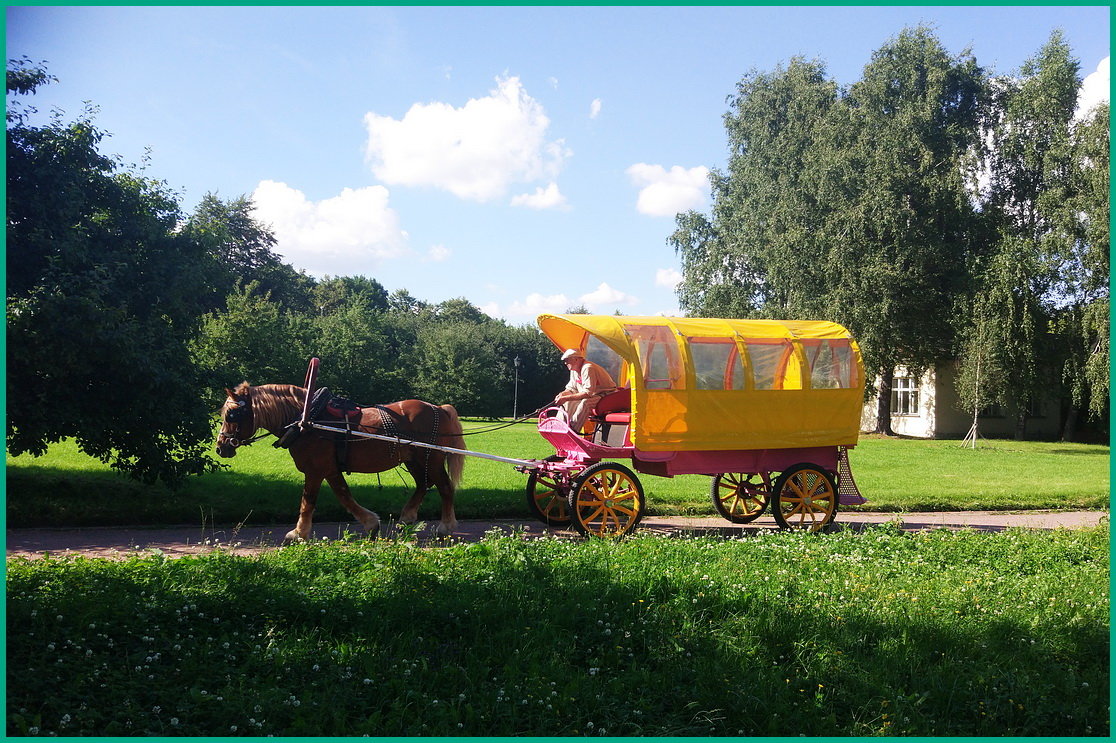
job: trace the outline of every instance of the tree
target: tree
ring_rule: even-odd
[[[827,77],[823,63],[797,58],[769,73],[751,71],[739,82],[724,121],[730,152],[727,172],[712,171],[713,221],[693,211],[678,216],[672,243],[683,259],[683,280],[678,289],[682,309],[695,314],[719,314],[731,317],[759,316],[789,318],[815,316],[824,311],[816,301],[826,294],[829,277],[825,276],[826,223],[835,204],[831,188],[834,176],[835,118],[832,112],[839,101],[839,87]]]
[[[842,171],[852,179],[854,199],[836,217],[847,240],[832,245],[831,262],[841,267],[841,290],[833,310],[853,331],[864,350],[866,368],[880,375],[876,431],[891,435],[891,387],[895,366],[904,365],[915,377],[950,353],[955,343],[951,309],[964,288],[964,272],[977,217],[965,179],[967,163],[978,148],[985,75],[968,52],[952,58],[929,29],[920,27],[905,30],[874,54],[860,81],[851,87],[848,98],[849,165]]]
[[[485,324],[496,321],[463,297],[443,301],[435,307],[435,315],[439,322]]]
[[[313,355],[320,358],[323,371],[318,383],[329,386],[336,393],[349,397],[362,404],[380,403],[395,400],[401,391],[397,376],[400,370],[400,360],[388,351],[387,342],[382,329],[382,314],[374,310],[359,296],[352,296],[349,300],[331,313],[313,319],[314,334]]]
[[[418,333],[413,366],[415,392],[423,399],[437,404],[452,403],[462,415],[492,415],[494,411],[502,407],[492,380],[501,364],[482,325],[464,322],[447,322],[427,324]]]
[[[981,294],[1001,298],[990,310],[997,313],[993,321],[999,335],[993,340],[1003,357],[1004,374],[994,395],[1001,401],[1010,400],[1016,416],[1016,437],[1024,437],[1027,417],[1033,405],[1045,395],[1057,377],[1057,345],[1051,332],[1059,290],[1059,267],[1074,253],[1072,159],[1070,128],[1080,82],[1078,66],[1060,32],[1054,32],[1041,50],[1024,64],[1018,76],[997,80],[995,117],[989,135],[992,144],[988,161],[990,184],[983,208],[996,233],[988,258],[984,261],[975,287]]]
[[[372,312],[383,312],[389,309],[389,297],[385,288],[375,279],[363,276],[341,276],[335,277],[325,276],[315,286],[312,293],[314,309],[322,316],[330,314],[349,302],[357,302]]]
[[[678,293],[682,308],[692,314],[738,317],[829,318],[846,325],[862,345],[867,369],[881,376],[879,427],[890,434],[890,382],[896,365],[923,370],[952,347],[952,327],[946,312],[958,291],[974,213],[965,186],[965,164],[978,143],[983,73],[968,54],[950,58],[928,28],[908,29],[875,53],[861,80],[843,92],[827,78],[823,64],[797,59],[771,73],[748,73],[740,83],[725,122],[730,154],[727,172],[714,171],[712,219],[693,212],[678,215],[676,232],[668,240],[682,256],[683,280]]]
[[[1109,278],[1110,273],[1109,194],[1109,106],[1106,102],[1072,126],[1071,196],[1063,213],[1068,218],[1069,250],[1060,261],[1057,293],[1064,303],[1058,315],[1057,331],[1064,344],[1063,380],[1068,390],[1069,403],[1063,439],[1072,440],[1081,410],[1092,420],[1102,420],[1109,403]]]
[[[243,381],[249,381],[253,384],[278,383],[301,384],[307,360],[305,355],[306,335],[278,303],[272,300],[269,292],[263,292],[258,282],[253,281],[234,290],[225,300],[225,307],[206,314],[201,319],[198,334],[190,344],[192,359],[207,382],[206,387],[210,392],[210,402],[215,403],[224,398],[221,390]]]
[[[255,282],[260,292],[269,294],[276,301],[290,310],[304,310],[310,307],[310,294],[314,286],[314,280],[282,261],[274,251],[276,240],[269,227],[258,222],[252,217],[253,203],[246,195],[229,201],[224,201],[212,193],[207,193],[186,222],[183,231],[186,236],[204,245],[212,257],[217,273],[211,280],[216,289],[216,300],[222,299],[237,286]]]
[[[172,482],[213,465],[204,454],[212,438],[210,420],[186,346],[205,299],[212,292],[203,279],[211,274],[211,261],[204,248],[176,231],[181,216],[176,202],[163,184],[122,169],[97,151],[104,134],[92,124],[93,109],[68,124],[59,112],[44,127],[31,126],[20,100],[10,101],[7,132],[7,247],[8,263],[7,346],[7,443],[10,454],[43,454],[48,444],[72,436],[82,451],[143,479]],[[9,94],[27,94],[50,76],[19,61],[9,63]]]

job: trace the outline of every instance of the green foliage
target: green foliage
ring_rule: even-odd
[[[743,540],[638,538],[584,543],[491,536],[478,543],[417,550],[407,540],[304,545],[243,559],[223,554],[170,560],[158,555],[121,561],[75,559],[13,560],[7,564],[7,616],[14,627],[7,646],[7,735],[118,736],[463,736],[1096,736],[1108,733],[1109,529],[1079,531],[935,532],[908,535],[887,527],[829,535],[769,534]]]
[[[255,282],[262,294],[266,293],[289,309],[309,310],[307,295],[314,286],[313,280],[284,263],[273,251],[276,241],[270,229],[252,219],[253,202],[248,197],[242,196],[225,202],[213,194],[206,194],[190,216],[182,230],[184,235],[204,246],[214,260],[216,273],[210,279],[215,295],[212,306],[217,306],[234,287]]]
[[[902,363],[918,371],[936,360],[951,344],[949,317],[940,311],[954,296],[973,210],[964,187],[960,164],[978,140],[981,71],[969,57],[950,58],[926,28],[905,31],[874,55],[860,82],[841,92],[820,63],[795,59],[771,73],[750,73],[740,82],[725,121],[731,155],[727,173],[713,173],[713,219],[694,213],[681,214],[671,242],[681,255],[684,279],[678,294],[684,310],[704,315],[834,319],[850,328],[861,344],[869,370],[885,370]]]
[[[96,149],[104,135],[93,125],[91,109],[78,119],[67,123],[58,112],[45,127],[30,127],[23,115],[9,116],[7,132],[7,240],[8,264],[7,345],[7,441],[10,452],[43,453],[49,443],[73,436],[86,452],[146,480],[161,478],[171,482],[209,467],[201,451],[209,444],[208,411],[194,393],[199,383],[185,348],[208,289],[202,278],[210,273],[210,258],[200,246],[175,231],[181,214],[165,185],[119,167]]]
[[[388,293],[378,281],[372,278],[361,276],[344,276],[332,277],[326,276],[315,284],[312,292],[313,306],[320,315],[324,316],[335,312],[348,303],[357,303],[365,310],[373,312],[386,311],[389,307]]]
[[[25,95],[34,93],[38,87],[53,82],[57,82],[57,78],[46,72],[45,61],[38,63],[32,63],[28,57],[24,56],[22,58],[9,60],[6,75],[6,92]],[[8,109],[8,119],[11,120],[13,116],[18,116],[18,107]]]
[[[216,407],[224,398],[224,387],[232,387],[241,381],[259,384],[275,380],[291,380],[287,383],[301,383],[306,364],[302,334],[299,326],[268,293],[261,293],[257,282],[239,286],[225,300],[226,309],[207,313],[201,319],[199,330],[190,347],[193,361],[208,382],[206,400]]]
[[[1101,106],[1077,125],[1072,120],[1079,80],[1077,64],[1059,32],[1012,78],[992,77],[969,52],[950,56],[928,27],[906,29],[874,53],[859,80],[844,90],[828,78],[823,63],[796,58],[770,72],[751,71],[741,79],[724,119],[729,151],[728,168],[711,174],[712,214],[680,213],[669,242],[681,257],[683,279],[678,288],[680,307],[693,316],[828,318],[847,326],[861,345],[870,378],[881,375],[879,431],[890,433],[890,379],[896,365],[917,373],[954,355],[961,359],[960,390],[968,408],[1009,401],[1022,415],[1039,396],[1049,396],[1063,377],[1071,404],[1099,417],[1108,406],[1108,106]]]

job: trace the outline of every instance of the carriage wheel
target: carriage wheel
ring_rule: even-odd
[[[623,465],[609,462],[600,462],[587,468],[573,481],[569,501],[573,525],[579,533],[586,536],[619,537],[633,531],[643,516],[645,504],[643,489],[638,479],[632,471]]]
[[[801,529],[815,532],[820,531],[833,521],[838,507],[837,487],[831,474],[819,466],[811,464],[797,464],[782,472],[775,483],[772,510],[779,527]]]
[[[710,494],[714,506],[720,515],[732,523],[741,524],[748,523],[759,517],[765,509],[769,500],[771,489],[770,477],[767,472],[745,474],[725,473],[714,476],[711,483]]]
[[[568,503],[568,492],[566,487],[549,473],[534,470],[530,473],[526,487],[526,493],[528,508],[534,517],[551,527],[566,528],[571,524]]]

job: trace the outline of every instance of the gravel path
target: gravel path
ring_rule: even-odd
[[[187,526],[164,528],[64,528],[10,529],[6,531],[6,553],[8,558],[74,554],[89,557],[125,558],[136,554],[161,553],[169,557],[208,553],[216,548],[244,556],[277,548],[291,524],[238,528]],[[911,531],[940,528],[1000,531],[1013,526],[1042,529],[1082,528],[1108,521],[1108,511],[1044,511],[1002,512],[988,511],[909,513],[850,512],[838,513],[837,525],[855,529],[871,524],[897,522],[903,529]],[[739,537],[775,527],[773,517],[766,515],[747,525],[738,526],[716,517],[646,517],[640,525],[640,531],[674,536],[699,535]],[[456,541],[476,541],[493,528],[507,534],[520,533],[527,537],[578,538],[572,531],[547,528],[539,522],[513,520],[462,520],[453,536]],[[355,523],[315,523],[312,539],[336,539],[347,531],[362,532]],[[430,525],[417,534],[421,544],[431,543]]]

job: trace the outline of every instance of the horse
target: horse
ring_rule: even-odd
[[[371,535],[379,535],[380,516],[356,503],[342,472],[379,473],[403,464],[415,480],[415,490],[401,512],[400,523],[415,524],[419,507],[430,485],[436,486],[441,498],[441,518],[434,532],[439,536],[450,536],[457,527],[453,497],[462,477],[465,458],[463,454],[375,439],[352,437],[307,426],[288,447],[296,468],[305,475],[298,522],[285,536],[284,544],[309,538],[318,493],[324,478],[342,504]],[[235,456],[237,448],[267,434],[255,435],[259,429],[280,437],[291,423],[301,419],[307,388],[281,384],[250,385],[246,380],[234,389],[224,389],[228,396],[221,408],[221,426],[216,443],[217,454],[224,459]],[[355,430],[392,436],[466,450],[458,415],[453,405],[437,405],[419,400],[410,399],[360,409],[359,418],[351,420]]]

